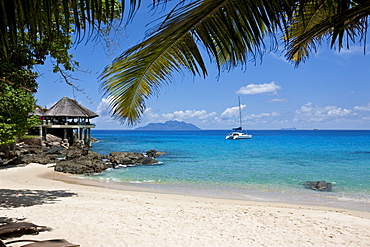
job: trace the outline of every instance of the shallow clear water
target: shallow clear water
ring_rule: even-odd
[[[357,204],[365,210],[370,212],[370,131],[250,131],[254,138],[249,140],[224,140],[227,131],[220,130],[184,131],[130,131],[108,130],[93,130],[93,136],[98,139],[99,143],[93,144],[92,150],[102,154],[108,154],[114,151],[122,151],[145,152],[151,149],[166,152],[163,156],[159,157],[160,165],[132,167],[110,170],[90,178],[108,181],[135,183],[139,186],[169,191],[209,196],[286,202],[293,201],[309,203],[334,204]],[[318,192],[303,188],[301,182],[323,180],[335,184],[332,192]]]

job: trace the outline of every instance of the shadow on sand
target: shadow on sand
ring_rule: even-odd
[[[70,197],[75,196],[78,194],[62,190],[18,190],[4,189],[0,189],[0,207],[7,208],[27,207],[37,205],[48,203],[52,203],[62,197]]]

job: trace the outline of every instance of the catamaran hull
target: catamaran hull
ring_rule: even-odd
[[[242,136],[237,136],[233,138],[234,140],[237,139],[251,139],[252,137],[252,135],[240,135]]]
[[[238,132],[235,132],[228,134],[225,139],[234,139],[232,140],[241,139],[251,139],[252,137],[252,135],[248,135],[243,133]]]

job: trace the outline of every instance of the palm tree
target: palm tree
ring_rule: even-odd
[[[3,56],[7,56],[9,51],[18,48],[20,44],[32,44],[44,39],[50,39],[51,43],[54,35],[61,31],[69,33],[72,25],[77,36],[77,43],[84,38],[92,37],[93,31],[99,28],[101,24],[106,24],[112,21],[116,18],[116,14],[120,7],[115,0],[20,0],[2,0],[0,4],[0,45]],[[130,15],[136,7],[136,0],[130,0],[132,9],[131,8]]]
[[[145,101],[159,90],[161,84],[171,82],[171,75],[176,72],[183,71],[188,71],[194,75],[207,76],[207,71],[200,47],[205,48],[209,57],[220,71],[230,69],[236,66],[245,64],[250,60],[262,55],[266,48],[265,44],[268,37],[272,38],[274,44],[278,43],[279,36],[283,36],[287,59],[297,64],[307,58],[310,50],[315,51],[317,45],[328,37],[333,48],[338,43],[338,49],[343,48],[343,41],[347,38],[353,41],[364,36],[370,11],[370,1],[365,0],[232,0],[197,0],[177,5],[145,40],[126,51],[114,60],[112,64],[106,67],[101,77],[102,82],[101,89],[109,98],[112,115],[123,122],[133,124],[139,120],[145,109]]]
[[[34,64],[43,64],[48,55],[55,60],[54,71],[73,71],[79,64],[73,60],[72,55],[67,51],[72,47],[73,41],[76,45],[83,40],[88,40],[96,37],[100,34],[101,30],[108,30],[123,13],[123,8],[118,0],[1,0],[0,6],[0,81],[25,89],[32,92],[36,91],[37,85],[36,81],[37,73],[32,71]],[[128,16],[132,15],[132,11],[136,8],[136,0],[130,0],[131,5]],[[62,73],[63,78],[66,78],[65,73]],[[74,33],[74,40],[72,40],[72,33]],[[74,86],[68,82],[67,78],[66,81],[69,85]]]

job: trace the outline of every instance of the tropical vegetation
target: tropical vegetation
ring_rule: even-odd
[[[39,124],[39,120],[37,116],[31,116],[28,114],[33,112],[35,104],[35,100],[31,92],[27,91],[22,88],[14,86],[0,80],[0,100],[1,104],[0,111],[0,145],[9,144],[13,143],[15,140],[19,139],[26,134],[29,128],[35,125]]]
[[[370,6],[370,0],[180,0],[176,1],[162,0],[151,0],[153,9],[167,3],[173,6],[153,28],[148,30],[148,34],[142,42],[128,49],[106,67],[101,77],[101,90],[109,97],[112,115],[121,121],[133,124],[140,119],[145,109],[145,102],[149,97],[158,92],[162,84],[171,82],[173,74],[181,71],[189,72],[195,76],[207,76],[207,60],[211,61],[220,72],[229,70],[237,66],[244,66],[250,61],[255,61],[267,51],[283,49],[288,60],[297,65],[306,59],[324,42],[329,42],[330,46],[339,50],[354,43],[365,44]],[[33,69],[34,64],[42,64],[48,55],[55,60],[55,71],[60,71],[60,66],[67,70],[72,70],[78,65],[68,51],[73,45],[98,37],[103,32],[108,34],[114,20],[123,19],[124,10],[129,21],[144,2],[140,0],[31,0],[27,1],[7,0],[0,3],[0,79],[3,85],[16,87],[31,93],[37,89],[36,74]]]
[[[23,1],[7,0],[0,3],[0,94],[0,98],[2,106],[0,112],[0,145],[14,142],[16,138],[24,135],[29,127],[37,123],[37,118],[28,115],[34,111],[36,101],[33,94],[37,89],[37,79],[38,75],[34,65],[42,65],[48,56],[54,64],[54,72],[60,72],[65,76],[64,71],[74,71],[78,66],[78,62],[73,60],[73,55],[69,53],[69,48],[83,40],[88,40],[98,37],[101,32],[108,32],[113,22],[121,17],[122,9],[119,2],[107,0],[79,0],[75,1],[43,0],[35,0]]]

